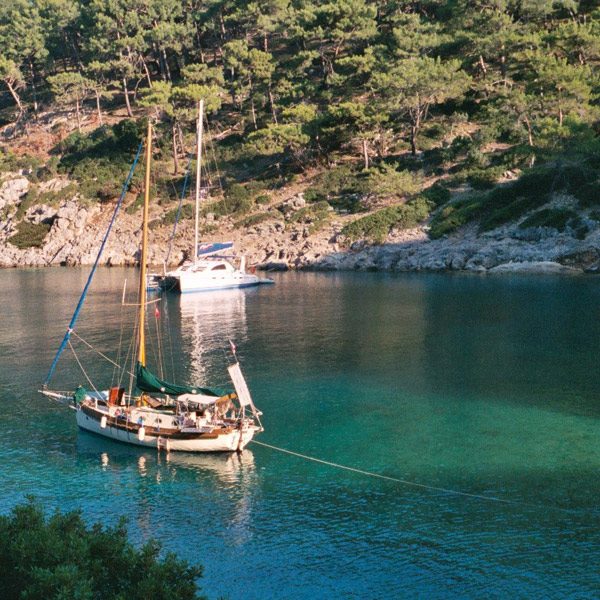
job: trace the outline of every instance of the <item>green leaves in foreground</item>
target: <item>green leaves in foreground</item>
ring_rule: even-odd
[[[127,532],[123,519],[114,527],[103,527],[100,523],[89,527],[84,522],[80,512],[56,513],[47,519],[38,503],[30,501],[13,509],[9,516],[0,516],[0,586],[2,599],[53,600],[66,599],[91,600],[137,600],[148,599],[159,600],[200,599],[195,581],[202,573],[201,568],[190,566],[170,552],[160,559],[160,546],[152,540],[137,550],[127,539]]]

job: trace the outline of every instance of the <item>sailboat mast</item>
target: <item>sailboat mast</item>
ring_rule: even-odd
[[[199,213],[200,201],[201,179],[202,144],[203,140],[203,121],[204,99],[201,99],[198,104],[197,142],[196,180],[195,199],[195,231],[193,255],[194,255],[194,263],[197,262],[199,238],[198,240],[199,226]]]
[[[140,306],[139,309],[139,343],[138,360],[141,366],[145,366],[146,362],[145,343],[145,313],[147,290],[146,274],[147,252],[148,224],[149,199],[150,191],[150,181],[152,142],[152,126],[150,121],[148,121],[147,139],[146,146],[146,162],[145,183],[143,213],[143,222],[140,264],[139,297]]]

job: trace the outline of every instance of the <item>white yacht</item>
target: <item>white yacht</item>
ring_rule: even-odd
[[[182,293],[218,290],[236,288],[249,287],[272,282],[272,280],[259,277],[253,273],[246,272],[245,265],[245,258],[241,257],[239,265],[235,266],[233,257],[220,255],[219,253],[233,248],[233,242],[210,244],[200,244],[198,251],[199,258],[195,262],[189,261],[176,269],[168,272],[162,279],[160,284],[163,289],[175,291]]]

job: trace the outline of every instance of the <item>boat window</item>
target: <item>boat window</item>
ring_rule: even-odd
[[[226,269],[226,265],[222,264],[220,264],[215,266],[211,269],[212,271],[219,270],[224,270]]]

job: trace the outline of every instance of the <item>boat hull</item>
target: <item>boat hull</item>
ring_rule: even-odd
[[[210,277],[194,276],[197,274],[182,274],[178,276],[167,276],[164,287],[168,290],[172,290],[181,293],[191,293],[241,288],[257,286],[264,282],[262,279],[254,275],[247,274],[242,276],[217,278]]]
[[[188,435],[184,437],[168,435],[158,435],[147,433],[141,440],[138,431],[122,427],[116,427],[108,423],[102,428],[102,419],[86,413],[83,409],[79,408],[76,413],[76,420],[79,427],[84,430],[118,441],[147,448],[162,449],[169,451],[196,452],[230,452],[241,451],[253,438],[256,428],[251,426],[233,430],[229,432],[218,434],[210,434]]]

